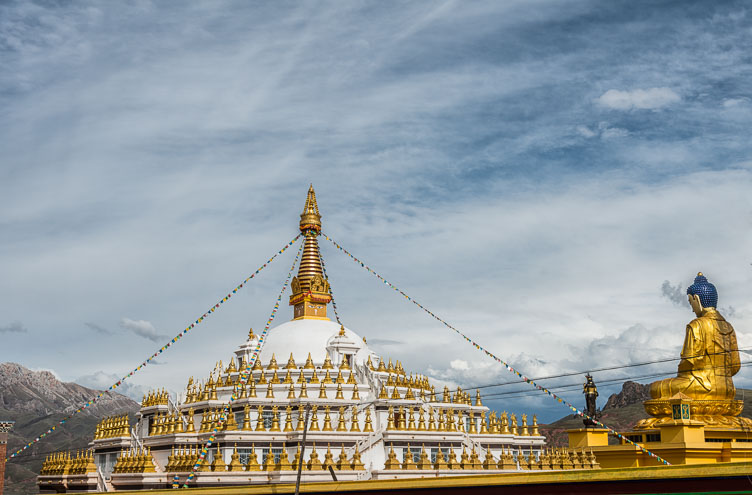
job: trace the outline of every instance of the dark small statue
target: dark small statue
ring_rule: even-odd
[[[590,417],[583,418],[584,425],[587,427],[596,427],[597,425],[594,420],[597,419],[596,398],[598,397],[598,393],[596,385],[593,380],[593,378],[590,374],[586,374],[586,381],[583,385],[583,392],[585,395],[586,403],[585,414]]]

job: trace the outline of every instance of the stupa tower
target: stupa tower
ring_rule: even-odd
[[[294,307],[294,319],[327,319],[327,305],[331,300],[329,283],[324,276],[317,238],[321,231],[321,218],[318,208],[314,189],[312,184],[309,189],[299,224],[300,231],[305,237],[303,252],[297,276],[292,279],[292,294],[288,303]]]
[[[333,301],[317,245],[322,226],[314,189],[309,188],[299,225],[304,244],[299,269],[291,284],[294,318],[270,329],[259,352],[260,338],[251,331],[226,364],[219,360],[204,379],[188,378],[185,393],[172,399],[163,388],[145,394],[133,424],[127,415],[103,419],[96,427],[89,450],[81,453],[57,452],[45,458],[38,480],[39,492],[51,494],[93,492],[110,487],[116,490],[154,490],[189,481],[189,486],[206,487],[296,483],[300,466],[300,482],[347,481],[496,473],[518,469],[512,451],[521,465],[539,465],[545,438],[539,434],[536,418],[529,425],[524,414],[519,424],[515,415],[492,413],[477,393],[475,401],[463,389],[436,391],[428,377],[405,371],[401,362],[377,354],[358,333],[326,317],[328,302]],[[211,434],[217,440],[206,446]]]

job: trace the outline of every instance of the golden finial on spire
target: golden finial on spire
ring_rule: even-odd
[[[248,340],[253,340],[255,337],[255,335],[253,331],[252,327],[249,329]]]
[[[303,211],[301,214],[300,227],[301,232],[305,232],[306,230],[313,229],[319,231],[321,230],[321,222],[314,189],[311,183],[308,191],[306,200]]]
[[[311,184],[300,220],[300,231],[305,237],[303,252],[297,276],[293,278],[291,286],[293,292],[288,303],[294,307],[294,318],[326,319],[326,306],[331,300],[328,282],[324,276],[317,239],[321,231],[321,217],[318,210],[315,193]]]

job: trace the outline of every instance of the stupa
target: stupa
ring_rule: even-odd
[[[105,419],[97,427],[88,452],[54,454],[48,457],[37,481],[41,492],[92,491],[168,488],[176,481],[185,483],[233,391],[238,393],[229,418],[189,486],[223,486],[295,482],[300,461],[302,482],[448,476],[528,470],[562,470],[598,468],[594,455],[586,449],[547,451],[535,415],[496,413],[484,405],[479,391],[473,394],[460,388],[437,390],[428,377],[407,371],[402,363],[378,354],[368,346],[365,338],[328,318],[327,309],[333,297],[323,270],[317,239],[321,231],[321,219],[313,187],[309,189],[299,224],[304,244],[299,270],[292,281],[289,303],[293,308],[293,319],[271,329],[257,362],[250,362],[259,337],[251,330],[226,363],[219,361],[203,380],[189,379],[180,400],[161,389],[145,395],[134,422],[125,416]],[[250,367],[250,376],[245,386],[239,385],[241,373]]]

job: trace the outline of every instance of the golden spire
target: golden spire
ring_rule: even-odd
[[[344,444],[342,444],[340,455],[336,465],[338,470],[352,470],[352,466],[346,456],[344,448]]]
[[[310,352],[309,351],[307,359],[303,368],[304,369],[315,369],[315,366],[312,360]]]
[[[315,319],[328,319],[326,315],[326,306],[331,300],[328,281],[325,279],[321,263],[317,238],[321,231],[321,217],[318,210],[315,193],[311,184],[309,189],[299,226],[301,232],[305,237],[303,252],[297,276],[293,278],[291,286],[293,292],[288,303],[294,307],[294,319],[310,318]]]

